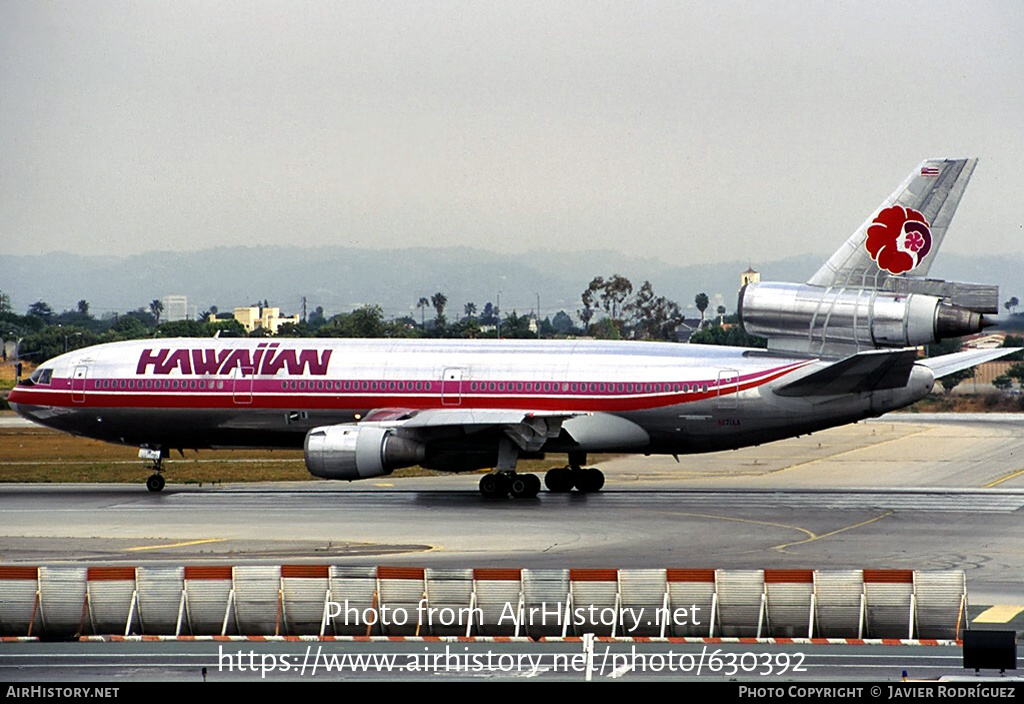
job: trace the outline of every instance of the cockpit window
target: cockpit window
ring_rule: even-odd
[[[52,368],[37,368],[29,378],[29,384],[50,385],[53,371]]]

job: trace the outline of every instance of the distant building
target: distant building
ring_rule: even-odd
[[[283,324],[288,323],[299,324],[301,318],[298,314],[288,317],[281,317],[279,307],[269,307],[251,306],[249,307],[235,307],[234,312],[234,318],[244,327],[246,331],[251,333],[257,328],[263,328],[276,335],[279,327]]]
[[[689,343],[691,336],[702,328],[702,326],[707,326],[710,322],[706,319],[702,320],[699,318],[684,318],[683,322],[675,329],[675,337],[677,342],[685,343]]]
[[[169,322],[185,320],[189,319],[189,312],[187,296],[181,295],[167,295],[162,298],[163,310],[161,314],[161,322]]]
[[[741,288],[749,283],[760,283],[760,273],[748,267],[748,270],[741,273]]]
[[[962,339],[962,349],[996,349],[1002,347],[1006,337],[1005,333],[998,332],[996,333],[981,333],[966,337]]]
[[[959,395],[1000,395],[1004,392],[995,387],[993,382],[996,377],[1005,375],[1016,362],[1001,360],[996,360],[980,364],[973,368],[974,376],[965,380],[956,386],[953,393]]]

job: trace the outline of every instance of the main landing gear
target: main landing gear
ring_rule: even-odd
[[[541,487],[540,479],[534,474],[519,474],[514,471],[518,460],[518,450],[509,439],[504,439],[499,443],[498,452],[498,461],[495,471],[482,477],[479,486],[480,492],[485,498],[494,499],[506,498],[510,493],[514,498],[535,498],[539,492]]]
[[[498,468],[493,472],[482,477],[479,486],[482,496],[492,499],[505,498],[510,494],[515,498],[532,498],[537,496],[542,485],[537,475],[515,473],[517,454],[510,446],[503,444],[499,450]],[[565,467],[553,468],[546,473],[544,483],[550,492],[559,493],[568,492],[575,488],[579,493],[593,493],[601,490],[605,482],[605,477],[599,469],[581,467],[586,461],[586,453],[572,451],[569,455],[569,465]]]
[[[593,493],[599,491],[604,486],[605,478],[602,472],[596,468],[585,468],[571,465],[566,467],[553,468],[545,474],[545,484],[549,491],[559,493],[569,492],[574,488],[581,493]]]
[[[515,498],[535,498],[541,489],[541,482],[537,475],[531,474],[520,474],[513,472],[495,472],[482,477],[479,486],[481,494],[487,498],[504,498],[510,494]]]
[[[604,475],[599,469],[583,467],[587,460],[587,453],[580,451],[573,451],[568,453],[568,466],[563,468],[554,468],[548,471],[545,477],[545,483],[549,491],[559,493],[569,492],[574,488],[581,493],[593,493],[599,491],[603,488],[605,481]]]

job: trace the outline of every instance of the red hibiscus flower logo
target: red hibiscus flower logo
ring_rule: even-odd
[[[928,223],[919,211],[895,205],[882,210],[868,228],[865,247],[880,268],[894,274],[901,274],[916,268],[931,249],[932,239]]]

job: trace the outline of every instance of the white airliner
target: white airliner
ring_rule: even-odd
[[[605,481],[599,469],[584,469],[587,453],[602,452],[676,455],[745,447],[845,424],[907,406],[929,394],[937,378],[1013,351],[971,351],[918,360],[916,346],[976,332],[990,323],[982,314],[999,312],[997,287],[924,279],[976,164],[976,159],[934,159],[923,162],[806,284],[760,283],[745,285],[738,300],[744,329],[768,339],[768,350],[651,342],[292,339],[149,339],[106,344],[69,352],[45,363],[9,394],[12,407],[25,418],[74,434],[140,447],[140,456],[154,461],[149,490],[163,489],[162,462],[172,450],[190,448],[304,448],[308,471],[319,477],[352,480],[384,475],[411,464],[450,472],[495,467],[481,479],[480,490],[487,497],[534,497],[542,484],[536,475],[515,473],[518,458],[566,452],[569,466],[548,471],[544,481],[550,491],[598,491]]]

